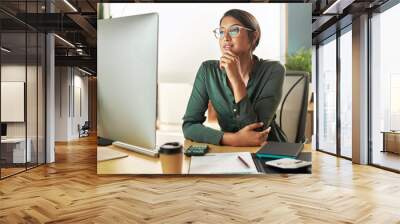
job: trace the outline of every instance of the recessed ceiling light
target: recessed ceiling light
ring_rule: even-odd
[[[337,0],[327,8],[322,14],[341,14],[343,13],[343,9],[347,7],[352,4],[355,0]]]
[[[84,73],[90,75],[91,76],[93,75],[89,72],[78,67],[78,71],[79,70]]]
[[[64,0],[64,1],[73,11],[78,12],[78,11],[68,0]]]
[[[3,51],[7,53],[10,53],[12,51],[4,47],[1,47],[1,51]]]
[[[56,34],[53,35],[68,45],[74,48],[75,48],[75,45],[74,45],[70,42],[60,36]]]

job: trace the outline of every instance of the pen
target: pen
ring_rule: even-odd
[[[238,155],[238,159],[247,167],[250,168],[249,164],[241,157]]]

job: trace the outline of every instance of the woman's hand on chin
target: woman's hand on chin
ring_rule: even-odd
[[[229,86],[231,87],[234,94],[235,102],[239,102],[247,93],[246,87],[244,82],[241,76],[241,70],[239,57],[237,56],[229,50],[226,50],[220,59],[220,68],[226,69],[225,70],[227,74],[227,76],[229,80]]]
[[[263,126],[263,122],[257,123],[256,123],[250,124],[244,127],[237,132],[235,133],[224,133],[222,141],[223,146],[224,145],[239,146],[262,146],[266,144],[266,140],[270,131],[270,127],[265,130],[260,132],[254,130]]]
[[[239,57],[229,50],[228,50],[224,52],[220,59],[220,68],[225,70],[230,81],[233,82],[241,81],[242,80],[240,74],[240,62]]]

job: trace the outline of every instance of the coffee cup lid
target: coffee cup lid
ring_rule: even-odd
[[[166,154],[174,154],[181,153],[182,151],[182,145],[178,142],[168,142],[170,143],[166,143],[161,146],[160,145],[159,153]]]

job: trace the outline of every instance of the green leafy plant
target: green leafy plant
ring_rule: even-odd
[[[302,71],[309,72],[307,73],[311,74],[311,61],[312,53],[311,49],[306,49],[302,48],[292,54],[288,55],[287,54],[286,63],[285,65],[287,70]]]

